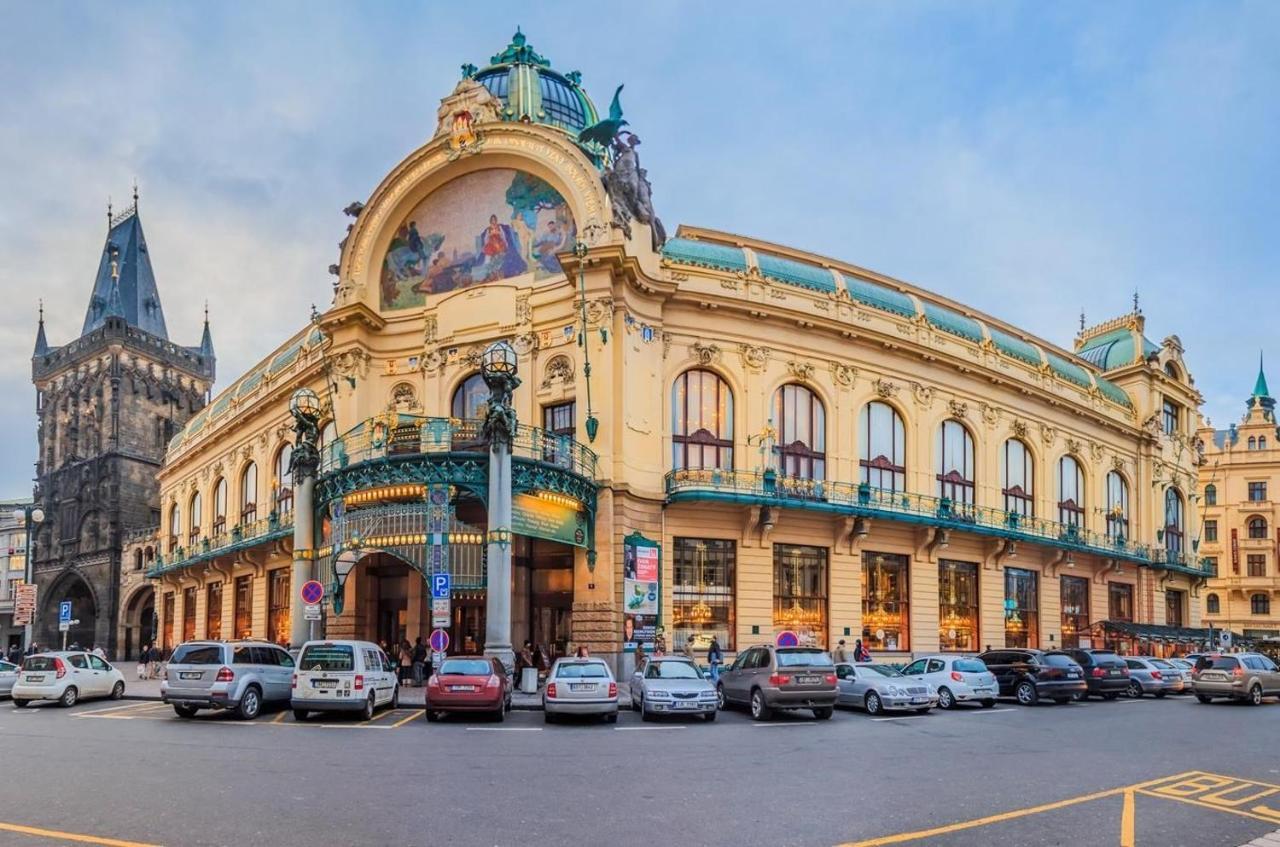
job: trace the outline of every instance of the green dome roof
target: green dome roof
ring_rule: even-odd
[[[551,63],[532,48],[518,28],[510,44],[500,53],[491,57],[489,65],[478,70],[472,65],[463,65],[464,76],[473,77],[504,103],[503,116],[506,120],[530,122],[555,127],[576,136],[584,128],[596,123],[599,118],[594,105],[581,86],[581,76],[576,70],[563,75],[551,69]]]

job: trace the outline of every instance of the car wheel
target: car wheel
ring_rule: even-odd
[[[426,720],[429,722],[437,722],[440,718],[440,713],[429,708],[425,710]]]
[[[833,707],[821,707],[813,709],[814,718],[821,721],[829,720],[832,716],[834,712]]]
[[[236,710],[236,717],[241,720],[254,720],[261,712],[261,695],[258,687],[250,685],[245,691]]]
[[[492,715],[493,720],[497,722],[504,722],[506,718],[506,710],[504,705],[500,705],[498,709]]]
[[[607,714],[605,718],[606,722],[610,724],[616,724],[618,720],[618,712],[612,712],[614,713]]]
[[[304,722],[308,719],[309,713],[307,710],[301,709],[293,709],[292,711],[294,720],[298,722]]]
[[[981,701],[981,708],[993,708],[996,704],[996,700],[992,699],[986,699]]]
[[[400,689],[398,685],[394,689],[392,698],[389,704],[389,708],[393,710],[399,708]]]
[[[1212,702],[1212,698],[1206,695],[1200,694],[1196,694],[1195,696],[1200,703],[1204,704],[1208,704]]]
[[[1109,701],[1113,701],[1117,699],[1120,693],[1116,692],[1108,692],[1101,695],[1104,700]]]
[[[375,697],[372,691],[365,702],[360,714],[361,719],[366,722],[372,720],[376,711]]]
[[[877,715],[883,711],[882,700],[876,692],[872,691],[865,695],[864,704],[865,709],[869,715]]]
[[[728,704],[725,695],[723,685],[718,684],[716,687],[717,701],[717,708],[722,710],[727,708]]]
[[[78,700],[78,691],[75,686],[68,686],[64,691],[58,702],[63,707],[73,707]]]
[[[1263,698],[1263,689],[1256,683],[1250,688],[1247,702],[1255,706],[1261,705]]]
[[[717,718],[717,711],[712,711],[704,714],[704,720],[707,722],[714,722]]]
[[[544,712],[544,723],[548,724],[552,724],[557,722],[558,716],[548,711]]]
[[[766,705],[762,692],[758,689],[754,689],[751,694],[750,706],[751,716],[754,720],[763,721],[767,721],[771,719],[772,715],[772,710]]]
[[[1015,690],[1015,695],[1017,700],[1021,705],[1028,706],[1035,705],[1038,700],[1038,694],[1033,683],[1026,679],[1018,684]]]
[[[13,702],[14,707],[19,709],[26,708],[30,701],[21,699],[14,699]]]
[[[951,691],[947,687],[943,687],[938,690],[938,703],[939,707],[945,710],[952,709],[955,705],[955,700]]]
[[[642,721],[649,722],[653,720],[655,716],[649,712],[646,706],[642,695],[640,702],[639,709]]]
[[[1135,680],[1130,682],[1126,690],[1127,696],[1133,699],[1140,699],[1143,695],[1143,690],[1141,684]]]
[[[1076,692],[1072,694],[1071,700],[1075,702],[1081,702],[1087,700],[1087,692]]]
[[[110,699],[115,700],[119,700],[123,698],[125,689],[125,685],[123,681],[117,681],[113,687],[110,695]]]
[[[179,704],[174,704],[173,708],[176,715],[181,718],[187,719],[195,717],[198,712],[197,707]]]

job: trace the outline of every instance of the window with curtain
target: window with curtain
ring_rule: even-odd
[[[1266,539],[1268,536],[1268,527],[1266,519],[1256,515],[1248,520],[1247,525],[1248,537],[1251,539]]]
[[[1183,627],[1185,623],[1186,591],[1169,589],[1165,591],[1166,625],[1176,627]]]
[[[1089,631],[1089,580],[1085,577],[1061,576],[1060,581],[1061,627],[1061,641],[1064,649],[1079,648],[1081,634],[1087,635]]]
[[[268,640],[276,644],[287,644],[290,637],[290,619],[289,596],[290,573],[289,568],[279,568],[268,572]]]
[[[1010,439],[1005,442],[1002,459],[1003,489],[1004,511],[1026,517],[1034,516],[1034,465],[1032,455],[1025,443],[1018,439]]]
[[[861,482],[874,488],[897,492],[905,490],[905,426],[902,418],[891,405],[874,400],[864,406],[860,418],[860,458]]]
[[[227,496],[227,483],[225,478],[219,477],[214,486],[213,507],[214,511],[213,516],[212,532],[213,536],[220,536],[226,532]]]
[[[573,449],[572,440],[576,432],[576,401],[570,400],[565,402],[544,406],[542,425],[544,431],[543,460],[548,462],[566,467],[572,467],[573,459]]]
[[[1218,595],[1214,594],[1209,594],[1206,599],[1206,612],[1210,614],[1220,614],[1220,601]]]
[[[222,640],[222,591],[223,585],[220,580],[209,584],[207,588],[206,633],[206,638],[210,640]]]
[[[1005,646],[1011,648],[1039,648],[1038,573],[1030,570],[1005,567]]]
[[[690,641],[697,650],[707,649],[713,636],[722,648],[727,651],[733,650],[735,627],[734,587],[736,555],[736,543],[731,540],[675,537],[673,545],[672,625],[674,633],[673,647],[678,650]]]
[[[1107,510],[1106,515],[1107,536],[1113,540],[1126,539],[1130,537],[1129,526],[1130,504],[1129,499],[1129,489],[1126,479],[1117,471],[1112,471],[1107,474],[1106,481]]]
[[[1205,520],[1203,523],[1203,528],[1204,540],[1210,543],[1218,541],[1218,524],[1216,519],[1212,520]]]
[[[1169,399],[1164,399],[1162,406],[1162,422],[1163,430],[1166,435],[1172,435],[1178,432],[1180,409],[1178,405]]]
[[[189,546],[194,547],[197,543],[200,537],[200,526],[202,510],[202,495],[197,491],[192,497],[189,504],[188,537]]]
[[[862,603],[862,639],[867,648],[891,651],[905,651],[909,649],[909,625],[908,606],[910,561],[906,556],[864,550],[862,557],[863,598]]]
[[[975,652],[981,649],[979,638],[979,620],[978,567],[976,563],[940,560],[939,565],[939,641],[941,650],[951,652],[960,651]]]
[[[827,646],[827,571],[828,553],[827,548],[801,545],[775,544],[773,548],[774,567],[773,604],[773,624],[776,631],[788,630],[796,632],[802,645]]]
[[[677,377],[672,387],[672,413],[673,469],[720,469],[731,470],[733,466],[733,395],[727,383],[712,371],[695,369],[684,372]]]
[[[477,372],[466,378],[454,391],[451,402],[451,411],[452,417],[460,419],[474,419],[483,418],[485,414],[489,397],[489,390],[481,374]]]
[[[1204,498],[1206,506],[1217,506],[1217,495],[1216,486],[1212,484],[1205,486]]]
[[[1065,455],[1060,458],[1058,465],[1058,519],[1060,523],[1071,527],[1082,528],[1085,505],[1083,472],[1078,462],[1073,456]]]
[[[798,384],[787,384],[776,390],[774,402],[774,418],[778,428],[778,443],[775,450],[779,458],[779,472],[786,476],[819,481],[825,479],[825,409],[821,401],[810,389]]]
[[[179,537],[181,529],[181,514],[179,506],[176,503],[171,506],[170,512],[169,533],[169,543],[168,548],[170,553],[173,553],[179,545]]]
[[[1251,596],[1251,613],[1254,615],[1270,615],[1270,600],[1268,594],[1256,593]]]
[[[1133,585],[1125,583],[1113,583],[1108,583],[1109,609],[1109,618],[1115,621],[1132,622],[1134,618]]]
[[[1166,551],[1172,554],[1180,554],[1184,546],[1184,502],[1179,492],[1175,488],[1171,487],[1166,490],[1165,501],[1164,540]]]
[[[275,509],[280,516],[290,513],[293,507],[293,493],[291,460],[293,448],[291,443],[285,442],[277,452],[275,461],[273,485],[276,493]]]
[[[936,475],[938,486],[937,492],[939,497],[949,498],[954,504],[973,506],[975,494],[974,457],[974,444],[971,433],[957,420],[946,420],[938,428],[935,445],[937,458]]]
[[[255,463],[250,462],[242,472],[240,483],[240,523],[243,525],[251,523],[257,520],[256,502],[257,498],[257,471]]]
[[[1246,558],[1247,576],[1252,577],[1266,577],[1266,557],[1262,554],[1247,554]]]

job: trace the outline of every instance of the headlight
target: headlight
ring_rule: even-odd
[[[646,691],[645,694],[652,699],[670,699],[671,696],[670,692],[663,690],[655,690],[651,691]]]
[[[899,687],[894,685],[889,685],[891,686],[887,686],[885,690],[888,695],[893,696],[901,696],[903,692]]]

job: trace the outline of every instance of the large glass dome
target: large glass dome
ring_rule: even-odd
[[[529,46],[523,33],[517,30],[510,45],[502,52],[492,57],[488,66],[474,73],[474,78],[504,103],[503,116],[506,120],[525,121],[556,127],[575,136],[583,129],[599,120],[595,107],[581,86],[578,71],[562,74],[551,69],[550,62]]]

